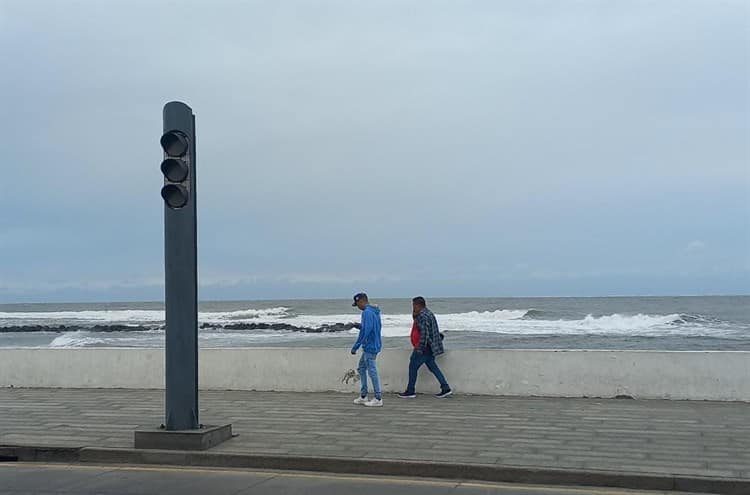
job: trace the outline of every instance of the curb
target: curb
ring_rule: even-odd
[[[10,446],[0,445],[0,458],[4,462],[24,461],[27,462],[79,462],[81,448],[69,447],[23,446]]]
[[[154,464],[176,466],[192,466],[305,471],[334,473],[434,478],[549,485],[572,485],[594,487],[610,487],[631,489],[712,493],[726,495],[745,495],[750,493],[750,479],[723,478],[675,475],[643,474],[617,471],[560,469],[537,467],[518,467],[478,464],[465,464],[404,460],[352,459],[341,457],[316,457],[162,450],[88,447],[73,448],[19,446],[0,446],[0,458],[6,461],[99,463],[104,464]]]

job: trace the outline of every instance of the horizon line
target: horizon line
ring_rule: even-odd
[[[603,299],[626,298],[688,298],[711,297],[750,297],[750,294],[668,294],[664,295],[650,294],[635,295],[631,294],[624,294],[620,295],[607,295],[593,296],[589,295],[577,296],[546,295],[540,296],[455,296],[433,295],[423,296],[427,299]],[[68,304],[164,304],[164,300],[112,300],[108,301],[20,301],[0,303],[0,307],[14,305]],[[282,299],[275,298],[267,299],[200,299],[197,303],[216,303],[253,302],[257,303],[272,302],[297,301],[313,302],[318,301],[348,301],[352,297],[318,297],[314,298],[302,297],[293,297]],[[385,297],[373,297],[373,300],[397,300],[410,299],[415,296],[389,296]]]

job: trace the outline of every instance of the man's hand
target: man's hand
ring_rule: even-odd
[[[354,328],[361,329],[361,323],[353,323]]]

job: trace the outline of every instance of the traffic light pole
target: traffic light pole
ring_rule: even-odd
[[[197,257],[195,118],[190,107],[180,102],[170,102],[165,105],[163,112],[163,129],[166,136],[176,131],[187,139],[187,151],[181,160],[188,165],[188,176],[182,181],[187,197],[184,206],[177,208],[171,206],[165,195],[164,221],[165,227],[165,307],[166,311],[165,382],[166,430],[189,430],[199,428],[198,387]],[[165,148],[167,159],[172,156],[167,142]],[[167,177],[165,188],[171,186]]]
[[[196,161],[195,117],[190,107],[180,102],[170,102],[165,105],[163,112],[163,133],[160,142],[165,154],[160,169],[165,179],[160,193],[164,200],[165,238],[165,310],[166,326],[165,357],[165,423],[159,429],[141,428],[134,432],[134,446],[138,449],[206,450],[232,437],[232,424],[205,425],[199,424],[198,388],[197,250]]]

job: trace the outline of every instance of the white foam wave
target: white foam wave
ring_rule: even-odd
[[[163,330],[155,330],[134,334],[118,332],[106,333],[101,333],[82,331],[68,332],[57,336],[49,343],[47,347],[60,348],[101,347],[134,347],[157,348],[164,347],[165,339]],[[200,331],[198,335],[200,347],[228,347],[245,344],[289,342],[324,337],[326,334],[313,334],[294,332],[278,332],[270,331],[247,332],[217,331]]]
[[[531,309],[524,309],[520,310],[501,310],[480,312],[474,311],[463,313],[444,315],[450,317],[455,317],[471,319],[494,320],[516,320],[521,319],[527,315]]]
[[[437,314],[441,330],[447,332],[474,332],[513,335],[604,335],[657,336],[679,335],[684,336],[718,336],[732,333],[732,328],[678,314],[655,315],[643,314],[614,314],[597,316],[589,315],[575,320],[543,319],[544,313],[529,309],[499,309],[494,311]],[[274,307],[263,309],[247,309],[225,312],[201,312],[198,317],[201,323],[225,324],[246,322],[267,323],[283,323],[302,327],[313,328],[339,323],[357,322],[360,318],[359,311],[329,315],[294,315],[288,307]],[[144,324],[163,323],[164,311],[134,310],[112,310],[108,311],[72,311],[48,313],[0,313],[0,325],[4,322],[29,322],[48,325],[66,323],[94,324],[99,323]],[[51,347],[72,347],[90,345],[114,345],[118,343],[138,345],[145,341],[158,345],[163,344],[163,333],[152,337],[149,332],[116,333],[118,335],[80,331],[59,335],[50,343]],[[343,334],[306,334],[301,332],[255,331],[227,331],[200,333],[202,342],[210,342],[212,338],[240,342],[250,338],[276,340],[280,339],[327,338]],[[395,314],[383,313],[383,337],[405,337],[409,335],[413,321],[411,314]]]
[[[26,324],[44,324],[48,325],[61,324],[71,324],[75,323],[84,324],[117,323],[139,323],[144,324],[163,323],[165,318],[164,310],[87,310],[83,311],[35,312],[0,312],[0,322],[7,322],[13,324],[22,321]],[[246,309],[228,312],[199,312],[198,317],[201,322],[219,323],[231,321],[256,320],[260,318],[282,316],[287,315],[290,309],[286,307],[275,307],[264,309]]]
[[[445,315],[440,319],[442,328],[446,330],[468,331],[525,335],[539,335],[543,334],[566,335],[607,334],[618,335],[622,334],[635,335],[662,335],[676,333],[685,334],[685,328],[674,324],[680,321],[680,315],[676,314],[668,315],[646,315],[642,314],[630,315],[615,314],[596,317],[591,314],[580,320],[557,320],[511,319],[501,320],[481,314],[473,315],[464,314],[462,315]]]
[[[684,325],[679,314],[661,315],[647,315],[643,314],[629,315],[614,314],[595,317],[591,314],[580,320],[550,320],[524,319],[530,310],[498,310],[489,312],[473,312],[436,315],[441,329],[448,332],[477,332],[522,335],[584,335],[588,334],[635,335],[641,336],[678,334],[683,335],[705,335],[712,331],[702,325]],[[395,315],[383,314],[382,319],[382,336],[387,337],[409,336],[412,324],[412,316],[407,314]],[[338,315],[315,316],[307,315],[288,318],[284,322],[299,326],[315,327],[327,324],[358,321],[358,314],[342,314]]]
[[[103,343],[104,339],[92,335],[84,332],[71,332],[57,336],[49,345],[49,347],[58,348],[65,348],[82,347],[94,345],[98,343]]]
[[[109,310],[95,311],[87,310],[85,311],[36,312],[0,312],[0,321],[6,320],[11,321],[42,322],[46,324],[55,324],[59,322],[86,322],[90,323],[111,322],[156,322],[164,320],[164,311],[142,310]]]
[[[681,321],[681,317],[679,314],[663,315],[658,315],[654,316],[650,315],[639,314],[628,316],[617,314],[613,314],[607,316],[595,317],[588,315],[582,320],[580,320],[580,327],[585,328],[627,331],[651,328],[666,325],[670,325]]]
[[[290,308],[286,307],[274,307],[265,309],[247,309],[229,312],[199,312],[198,317],[199,321],[203,322],[216,323],[250,321],[256,321],[268,318],[281,318],[289,316]]]
[[[164,330],[151,330],[147,331],[132,333],[128,332],[110,332],[104,333],[98,332],[78,331],[68,332],[57,336],[49,343],[49,347],[63,348],[80,347],[100,346],[121,347],[163,347],[164,343]]]
[[[483,328],[491,328],[499,322],[521,320],[530,310],[499,310],[488,312],[474,312],[438,315],[438,320],[443,330],[460,331],[470,331],[478,325]],[[302,327],[318,327],[335,323],[358,322],[360,318],[358,312],[349,314],[327,315],[302,315],[284,319],[271,321],[274,323],[283,322]],[[413,321],[412,314],[381,314],[382,328],[382,336],[387,337],[394,337],[409,336]],[[358,330],[354,329],[350,333],[356,334]],[[480,331],[493,331],[491,330],[476,330]]]

